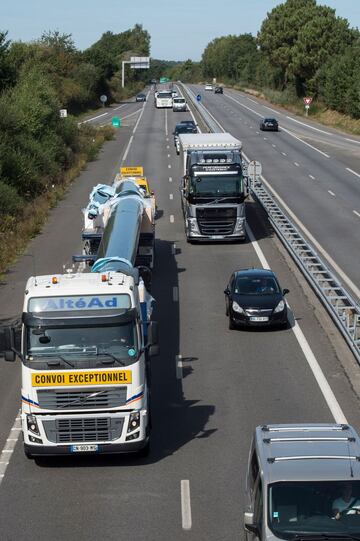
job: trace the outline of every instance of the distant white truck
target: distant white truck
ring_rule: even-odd
[[[243,172],[241,150],[243,144],[229,133],[209,133],[205,134],[179,134],[180,153],[183,161],[183,176],[181,188],[182,206],[185,224],[186,237],[188,242],[204,241],[227,241],[244,240],[246,236],[245,200],[247,195]]]

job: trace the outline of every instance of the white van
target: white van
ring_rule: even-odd
[[[173,97],[173,111],[177,112],[178,111],[187,111],[187,103],[184,97]]]

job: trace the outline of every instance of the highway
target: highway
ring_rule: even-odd
[[[90,190],[98,182],[111,182],[120,165],[142,165],[157,198],[156,255],[152,293],[156,300],[155,319],[159,321],[161,355],[152,359],[152,408],[153,430],[150,456],[144,459],[128,456],[72,457],[32,460],[25,459],[15,420],[19,409],[21,363],[0,363],[0,541],[99,540],[163,541],[167,540],[230,541],[243,538],[242,525],[244,482],[251,436],[256,425],[273,422],[349,422],[360,430],[358,367],[324,311],[277,240],[256,204],[248,201],[248,221],[256,241],[239,244],[190,245],[186,243],[181,212],[179,186],[181,175],[180,159],[176,155],[172,135],[175,124],[190,114],[155,109],[151,93],[146,104],[128,104],[120,110],[124,120],[113,141],[106,143],[97,160],[88,164],[66,196],[52,212],[41,234],[30,243],[27,251],[10,270],[0,288],[1,324],[20,316],[25,283],[28,275],[59,272],[81,248],[82,209],[86,204]],[[348,177],[342,191],[333,198],[321,186],[335,188],[336,174],[329,174],[341,165],[339,160],[325,158],[319,163],[317,154],[286,134],[256,134],[258,119],[226,96],[208,95],[203,101],[225,128],[243,140],[245,154],[262,161],[265,175],[282,194],[300,219],[311,218],[314,204],[319,206],[308,226],[356,284],[360,285],[359,267],[351,269],[351,262],[358,261],[359,239],[355,237],[357,216],[344,219],[340,211],[356,191],[356,178]],[[266,261],[278,275],[281,285],[290,289],[288,298],[292,311],[288,330],[228,330],[223,291],[231,272],[238,267],[259,266]],[[327,244],[331,236],[319,218],[322,212],[355,225],[352,238],[350,225],[340,238],[340,227],[332,226],[339,243]],[[305,171],[315,175],[317,182],[305,181]],[[95,118],[94,123],[112,122],[109,116]],[[295,185],[298,195],[291,200]]]
[[[204,91],[204,87],[192,85],[193,93],[202,95],[202,103],[226,131],[243,141],[245,152],[250,159],[256,159],[262,163],[264,177],[289,209],[293,212],[298,220],[297,224],[313,243],[320,255],[328,261],[347,289],[360,301],[360,267],[359,263],[360,243],[360,138],[346,135],[303,118],[298,118],[274,107],[264,101],[236,91],[226,89],[223,95]],[[264,132],[259,130],[259,122],[263,117],[277,117],[280,128],[280,132]]]

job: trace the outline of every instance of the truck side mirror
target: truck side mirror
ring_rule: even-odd
[[[158,323],[153,321],[152,320],[149,324],[148,329],[148,343],[152,346],[158,345]]]
[[[4,357],[5,361],[10,362],[14,362],[16,360],[16,356],[15,351],[11,350],[6,350],[8,351],[4,351]]]

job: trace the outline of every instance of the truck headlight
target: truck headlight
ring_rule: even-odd
[[[140,412],[136,411],[130,414],[129,422],[127,432],[131,432],[139,428],[140,424]]]
[[[236,301],[233,301],[232,305],[232,309],[236,312],[241,314],[245,313],[244,312],[243,308],[239,305],[238,304]]]
[[[274,310],[274,313],[278,313],[283,311],[285,307],[285,303],[284,300],[281,300],[278,304]]]
[[[26,416],[27,422],[27,430],[35,434],[40,435],[40,433],[37,422],[36,416],[32,415],[33,414],[29,414]]]
[[[236,232],[241,231],[244,229],[244,218],[238,218],[236,219],[235,230]]]
[[[189,232],[190,231],[194,233],[199,233],[198,225],[197,223],[197,219],[195,218],[188,218],[187,220]]]

